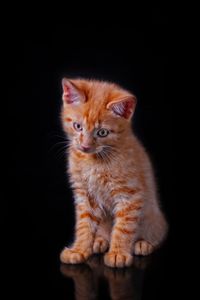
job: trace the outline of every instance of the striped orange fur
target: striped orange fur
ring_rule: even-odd
[[[135,233],[135,229],[131,229],[133,230],[129,229],[131,230],[125,228],[124,226],[118,227],[116,225],[115,230],[117,230],[123,233],[124,234],[134,234]]]
[[[66,118],[65,119],[66,122],[71,122],[72,120],[72,119],[68,117]]]
[[[167,224],[159,206],[152,166],[146,151],[134,134],[131,124],[131,120],[135,109],[136,99],[133,94],[115,84],[92,80],[76,79],[68,80],[63,78],[63,105],[61,117],[64,130],[70,140],[69,153],[69,165],[68,170],[70,182],[73,189],[76,207],[76,227],[74,244],[69,248],[65,247],[60,256],[61,262],[74,264],[85,261],[91,254],[108,251],[104,257],[105,264],[112,267],[123,267],[132,264],[133,254],[142,255],[150,254],[163,240],[167,231]]]
[[[137,189],[130,188],[126,187],[120,187],[122,188],[115,189],[110,193],[111,197],[115,197],[113,196],[117,195],[121,193],[124,194],[131,194],[129,195],[134,194],[137,192]]]
[[[95,216],[91,213],[86,211],[87,212],[85,212],[80,215],[80,219],[87,218],[91,219],[93,222],[99,223],[100,219]]]

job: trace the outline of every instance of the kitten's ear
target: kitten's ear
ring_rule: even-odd
[[[108,102],[107,109],[108,109],[112,110],[114,114],[115,114],[129,120],[132,116],[134,112],[137,100],[135,96],[131,95],[129,96],[128,96],[123,99],[115,100],[109,103]]]
[[[63,78],[62,81],[63,93],[62,97],[64,104],[77,104],[85,102],[85,95],[82,91],[78,89],[72,81],[65,78]]]

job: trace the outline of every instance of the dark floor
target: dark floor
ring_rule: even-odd
[[[146,299],[169,299],[172,291],[172,285],[170,273],[169,257],[167,251],[167,246],[164,247],[151,257],[141,258],[135,258],[133,267],[121,269],[114,269],[104,266],[101,256],[95,256],[90,258],[86,264],[76,265],[68,265],[60,264],[58,260],[58,252],[50,246],[44,249],[42,244],[35,247],[34,244],[32,248],[26,247],[23,249],[12,249],[10,259],[12,258],[12,262],[7,274],[8,278],[8,287],[6,287],[6,294],[9,295],[14,292],[14,295],[20,297],[20,299],[38,299],[42,296],[42,299],[55,299],[59,300],[70,299],[85,300],[96,299],[131,300]],[[10,299],[9,297],[4,299]]]

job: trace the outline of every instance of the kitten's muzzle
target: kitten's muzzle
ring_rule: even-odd
[[[86,153],[90,153],[94,151],[94,149],[92,147],[88,146],[86,146],[80,145],[79,149],[82,151]]]

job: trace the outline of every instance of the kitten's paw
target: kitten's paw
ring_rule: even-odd
[[[112,251],[107,253],[106,253],[104,257],[104,261],[105,265],[106,265],[110,267],[116,267],[120,268],[124,267],[129,266],[132,264],[133,260],[133,256],[131,254],[124,252],[116,252]]]
[[[154,248],[150,243],[144,240],[139,240],[141,241],[137,241],[134,246],[134,254],[136,255],[140,255],[145,256],[151,254],[153,252]]]
[[[62,263],[71,264],[77,264],[82,263],[90,256],[91,252],[91,251],[88,250],[84,251],[80,251],[76,249],[71,249],[66,247],[61,253],[60,255],[60,259]]]
[[[94,242],[93,249],[93,253],[104,253],[108,248],[109,244],[107,240],[101,237],[97,237]]]

